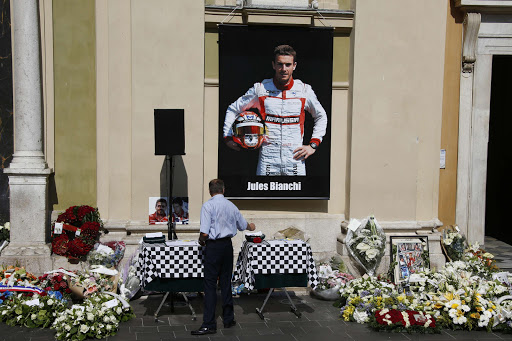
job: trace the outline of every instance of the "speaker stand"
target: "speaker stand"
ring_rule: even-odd
[[[173,155],[168,155],[167,154],[166,159],[168,161],[169,169],[169,179],[168,177],[169,185],[169,190],[168,194],[169,202],[170,216],[168,220],[168,240],[171,240],[178,239],[176,233],[176,224],[173,220],[172,211],[172,202],[173,184],[173,180],[174,160]]]

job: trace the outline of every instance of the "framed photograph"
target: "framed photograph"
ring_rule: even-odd
[[[390,236],[391,253],[391,263],[394,267],[393,275],[395,284],[399,284],[403,282],[407,282],[412,274],[422,271],[426,269],[430,268],[429,252],[428,245],[428,236]]]

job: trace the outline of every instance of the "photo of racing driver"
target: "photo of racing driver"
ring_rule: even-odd
[[[224,143],[233,150],[239,151],[240,147],[233,139],[233,132],[232,127],[239,114],[251,109],[258,109],[261,119],[265,122],[268,136],[266,140],[259,149],[259,157],[256,172],[256,176],[306,176],[305,160],[313,155],[321,143],[326,131],[328,121],[326,113],[311,86],[293,78],[293,73],[297,66],[296,57],[296,51],[289,45],[280,45],[274,48],[274,58],[272,62],[274,77],[255,84],[250,89],[227,108],[223,128]],[[312,135],[308,144],[303,144],[305,115],[307,111],[312,117],[314,122]]]

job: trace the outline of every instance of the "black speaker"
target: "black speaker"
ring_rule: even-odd
[[[154,109],[154,125],[155,147],[155,155],[185,155],[185,139],[184,116],[184,109]]]

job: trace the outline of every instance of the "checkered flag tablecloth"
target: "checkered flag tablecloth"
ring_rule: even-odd
[[[254,274],[284,274],[307,273],[308,277],[308,284],[311,288],[315,288],[319,281],[313,256],[310,245],[301,241],[271,240],[260,243],[252,243],[245,241],[243,245],[236,264],[233,280],[241,282],[249,290],[254,289]]]
[[[203,249],[200,245],[182,244],[176,243],[175,245],[157,244],[149,244],[143,243],[140,250],[137,268],[137,275],[140,281],[142,287],[148,286],[146,285],[156,278],[203,278]]]

